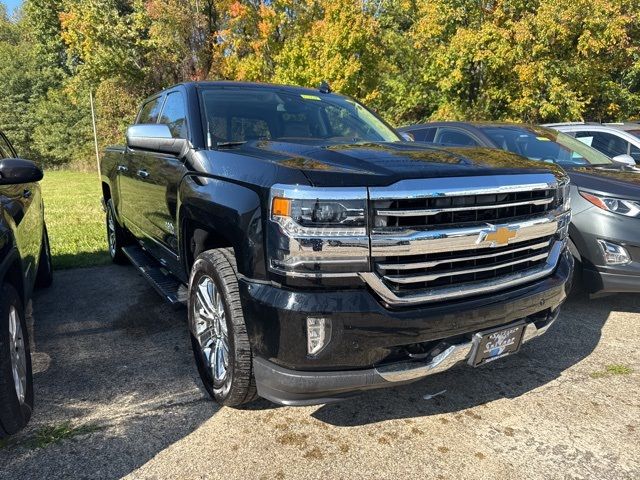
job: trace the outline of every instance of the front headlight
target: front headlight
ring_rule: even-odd
[[[271,271],[288,276],[313,278],[326,277],[345,277],[354,276],[369,269],[369,241],[367,231],[367,193],[365,188],[319,188],[295,186],[277,185],[271,189],[268,242],[269,267]]]
[[[582,191],[580,191],[580,195],[585,199],[597,207],[610,212],[632,217],[640,217],[640,201],[629,200],[599,195]]]

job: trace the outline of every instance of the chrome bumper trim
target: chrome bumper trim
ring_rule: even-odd
[[[394,306],[407,306],[421,303],[452,299],[481,294],[513,287],[540,279],[551,274],[555,269],[566,244],[566,240],[557,240],[552,246],[545,264],[529,269],[523,270],[515,274],[496,278],[490,281],[484,281],[477,283],[462,284],[464,286],[441,287],[400,296],[390,290],[380,277],[376,273],[370,272],[359,273],[360,277],[366,282],[383,301]]]
[[[464,361],[470,362],[473,348],[473,341],[449,346],[447,348],[427,362],[422,362],[410,361],[376,367],[375,369],[376,373],[389,382],[406,382],[415,380],[447,370]],[[532,322],[528,323],[523,334],[522,341],[522,345],[545,333],[556,320],[560,310],[556,309],[551,318],[546,321],[545,325],[539,328]]]

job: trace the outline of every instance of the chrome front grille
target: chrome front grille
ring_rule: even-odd
[[[399,292],[407,290],[422,289],[456,285],[463,282],[472,282],[495,278],[497,276],[511,274],[544,264],[548,256],[552,243],[552,237],[545,237],[531,240],[504,247],[492,249],[488,252],[486,248],[476,249],[460,252],[446,252],[413,256],[380,257],[375,259],[374,269],[393,291]]]
[[[520,285],[541,278],[553,272],[563,249],[570,215],[565,206],[566,188],[551,174],[520,175],[414,180],[401,181],[389,187],[370,188],[372,271],[360,275],[388,304],[401,305],[465,297]]]
[[[507,221],[544,213],[551,210],[557,206],[554,189],[475,195],[450,196],[431,198],[420,198],[389,200],[380,200],[375,202],[375,226],[388,228],[457,227],[488,222],[493,223]]]

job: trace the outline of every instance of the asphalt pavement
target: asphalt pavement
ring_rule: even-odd
[[[640,295],[619,295],[593,300],[582,297],[570,300],[548,334],[524,346],[519,354],[476,369],[460,367],[408,386],[371,392],[340,404],[299,408],[279,407],[262,400],[242,410],[217,407],[202,389],[193,361],[186,325],[186,311],[169,308],[131,267],[110,266],[57,272],[54,287],[37,294],[33,307],[36,410],[28,428],[0,446],[0,479],[81,478],[99,479],[132,478],[311,479],[393,478],[538,479],[561,478],[640,479]]]

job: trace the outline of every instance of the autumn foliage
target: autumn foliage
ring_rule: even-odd
[[[0,70],[6,79],[0,101],[0,128],[14,133],[20,148],[51,164],[83,163],[91,147],[88,102],[89,90],[96,96],[101,145],[121,141],[124,128],[130,122],[140,101],[148,94],[183,80],[224,79],[294,84],[314,87],[326,79],[336,91],[359,98],[397,125],[436,119],[484,119],[535,122],[575,120],[620,120],[640,117],[640,0],[232,0],[25,0],[23,11],[12,19],[0,11]]]

